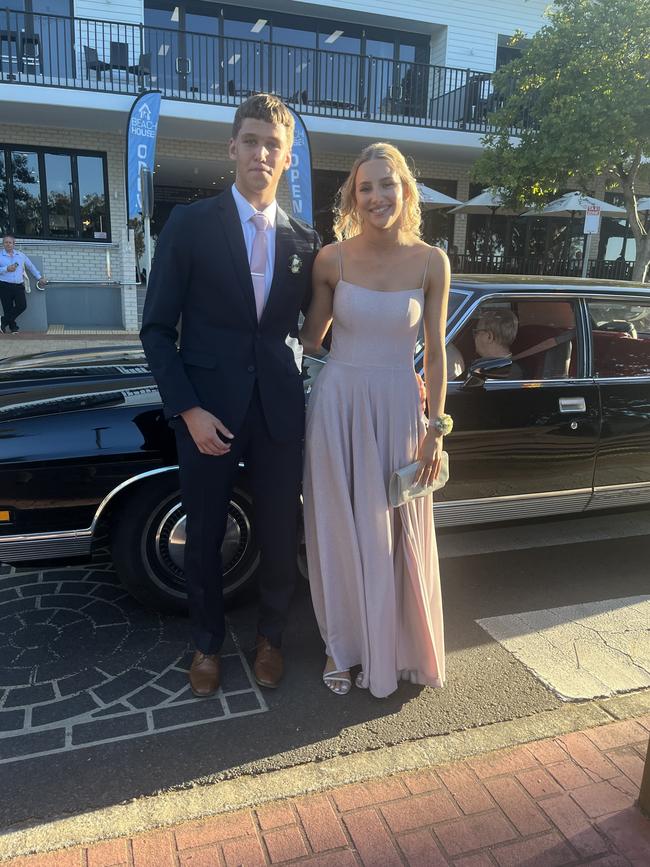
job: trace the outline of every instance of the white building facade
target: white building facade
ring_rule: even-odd
[[[222,3],[199,0],[3,0],[8,9],[0,11],[0,231],[14,231],[24,252],[39,259],[52,284],[48,294],[47,327],[95,327],[137,329],[137,264],[134,232],[127,228],[124,178],[126,121],[134,97],[144,88],[161,89],[163,96],[156,158],[154,233],[159,232],[173,205],[224,190],[233,178],[226,147],[236,106],[251,93],[264,90],[276,92],[303,115],[311,139],[314,173],[315,225],[328,240],[333,198],[354,157],[368,142],[384,140],[397,145],[410,159],[422,181],[462,200],[475,191],[470,179],[471,166],[479,154],[489,112],[499,103],[489,75],[514,55],[510,39],[517,30],[531,36],[544,22],[545,0],[448,0],[444,5],[425,0],[338,0],[337,4],[291,0]],[[484,221],[435,212],[425,218],[425,238],[460,254],[479,254]],[[498,242],[509,256],[540,239],[521,239],[521,227],[503,223]]]

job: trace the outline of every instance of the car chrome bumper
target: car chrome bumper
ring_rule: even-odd
[[[80,556],[90,554],[93,535],[91,529],[77,530],[5,536],[0,536],[0,562],[13,563],[21,561]]]

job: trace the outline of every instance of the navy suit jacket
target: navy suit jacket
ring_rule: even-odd
[[[284,441],[301,436],[304,428],[304,398],[302,378],[287,338],[296,336],[300,309],[306,310],[310,298],[312,265],[320,244],[316,231],[287,215],[277,207],[275,261],[271,289],[261,320],[257,321],[253,284],[240,219],[230,188],[218,196],[174,208],[158,240],[148,287],[140,336],[152,372],[161,393],[165,413],[169,418],[197,405],[219,417],[235,436],[242,426],[256,381],[271,438]],[[181,322],[180,345],[177,349],[179,318]]]

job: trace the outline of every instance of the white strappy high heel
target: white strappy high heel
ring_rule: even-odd
[[[330,691],[337,695],[344,695],[348,694],[351,688],[351,678],[349,670],[337,670],[333,669],[327,672],[327,664],[333,663],[332,658],[328,656],[325,670],[322,677],[323,681]]]

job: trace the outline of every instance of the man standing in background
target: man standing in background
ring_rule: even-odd
[[[8,329],[13,335],[20,331],[16,321],[26,308],[25,288],[24,283],[26,269],[37,279],[37,288],[44,289],[47,280],[41,275],[26,255],[15,249],[15,236],[9,233],[3,237],[3,248],[0,252],[0,301],[3,313],[0,323],[0,331],[5,334]]]

